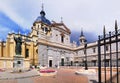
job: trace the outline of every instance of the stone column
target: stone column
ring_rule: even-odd
[[[1,40],[0,45],[0,57],[4,56],[3,55],[3,44]]]
[[[34,58],[34,42],[31,42],[30,51],[30,56],[31,62],[34,66],[34,61],[35,63]]]
[[[25,41],[22,45],[22,56],[25,57],[26,53],[26,43]]]
[[[11,48],[10,50],[10,44],[9,40],[11,39],[7,38],[6,45],[6,57],[10,57],[10,52]]]

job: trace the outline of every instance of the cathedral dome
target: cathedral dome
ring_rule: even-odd
[[[51,24],[51,22],[43,16],[38,16],[36,20],[34,21],[37,22],[41,22],[45,23],[49,25]]]
[[[40,17],[39,15],[35,21],[36,22],[42,22],[46,24],[50,25],[51,23],[48,19],[47,20],[45,16],[46,14],[44,10],[43,11],[43,7],[42,5],[42,9],[40,13]]]

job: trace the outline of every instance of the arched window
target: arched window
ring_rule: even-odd
[[[61,37],[61,41],[63,44],[64,40],[64,34],[62,32]]]
[[[26,49],[25,56],[25,58],[28,58],[29,56],[29,49]]]
[[[64,36],[61,36],[61,41],[63,44],[64,40]]]
[[[39,24],[38,27],[39,29]]]

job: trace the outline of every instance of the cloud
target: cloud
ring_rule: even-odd
[[[13,21],[24,29],[30,29],[35,19],[39,16],[39,12],[41,11],[41,4],[44,3],[44,9],[46,13],[46,17],[50,20],[54,20],[58,22],[60,22],[60,18],[63,17],[63,21],[66,25],[69,28],[73,31],[81,31],[81,28],[85,29],[84,30],[84,32],[94,32],[94,35],[97,35],[102,34],[104,24],[106,27],[107,31],[113,31],[114,29],[114,22],[117,18],[118,22],[118,25],[120,25],[120,10],[119,12],[120,4],[119,6],[120,0],[51,0],[29,0],[3,0],[1,4],[0,2],[0,11],[7,15]]]
[[[0,4],[0,11],[7,15],[8,17],[14,21],[19,25],[22,26],[23,30],[24,29],[28,28],[27,29],[29,28],[29,30],[31,25],[30,22],[31,24],[30,19],[27,18],[29,17],[33,16],[29,14],[32,14],[30,13],[35,11],[29,11],[31,9],[27,10],[27,9],[33,5],[31,4],[30,6],[30,2],[31,1],[27,0],[29,2],[25,2],[24,0],[17,1],[19,0],[5,0],[1,3]],[[23,3],[24,2],[26,3]]]
[[[84,35],[88,43],[93,42],[97,40],[97,35],[93,34],[95,33],[88,32],[84,32]],[[77,45],[80,45],[80,42],[79,37],[80,39],[81,32],[77,31],[72,31],[71,36],[71,42],[76,41]]]
[[[9,28],[4,27],[0,26],[0,40],[6,40],[6,37],[8,33],[10,30]]]
[[[119,6],[120,1],[118,0],[109,0],[111,1],[107,0],[106,1],[102,0],[70,0],[72,1],[66,0],[56,0],[49,2],[50,1],[45,1],[49,3],[46,4],[49,5],[48,10],[47,8],[49,14],[54,16],[49,16],[49,17],[53,18],[58,21],[60,21],[60,18],[62,15],[63,19],[63,20],[68,27],[73,31],[73,30],[76,31],[81,30],[81,28],[84,28],[84,31],[93,32],[98,35],[102,33],[103,29],[103,26],[106,25],[106,29],[109,30],[107,31],[114,30],[114,22],[116,18],[118,20],[118,24],[120,24],[119,22],[120,18],[119,15],[120,17],[120,10],[119,12],[120,4]]]
[[[19,25],[16,23],[11,19],[3,13],[1,11],[0,14],[0,33],[3,34],[3,33],[5,34],[0,37],[4,36],[2,37],[5,38],[7,36],[5,35],[9,33],[8,32],[14,31],[14,32],[18,33],[18,31],[19,29],[21,33],[25,33],[29,31],[28,29],[24,29]]]
[[[20,23],[22,23],[24,19],[23,19],[15,13],[13,9],[12,9],[10,5],[9,7],[10,3],[9,5],[7,1],[5,2],[4,0],[3,3],[0,4],[1,8],[0,6],[0,11],[7,15],[10,19],[14,20],[15,22],[21,25],[23,25]]]

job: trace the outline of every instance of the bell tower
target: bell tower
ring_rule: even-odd
[[[84,45],[86,41],[86,39],[84,35],[82,28],[81,30],[81,34],[79,38],[80,44],[80,45]]]

